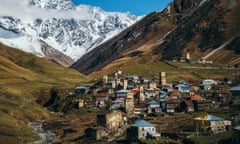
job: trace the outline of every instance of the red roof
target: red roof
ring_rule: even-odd
[[[202,100],[204,98],[202,96],[198,95],[193,95],[189,97],[192,99],[190,100]]]
[[[194,106],[193,102],[190,100],[186,100],[185,103],[187,106]]]
[[[102,93],[98,93],[97,92],[96,97],[106,97],[107,95],[107,93],[101,92]]]

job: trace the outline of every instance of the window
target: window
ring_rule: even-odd
[[[152,128],[152,131],[155,131],[155,128]]]

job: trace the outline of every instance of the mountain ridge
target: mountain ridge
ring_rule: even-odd
[[[154,12],[124,31],[114,38],[99,46],[89,53],[85,55],[78,61],[73,64],[72,67],[86,74],[89,74],[100,70],[111,65],[117,65],[120,67],[126,63],[130,62],[138,64],[143,63],[148,64],[166,60],[177,60],[184,59],[187,52],[191,53],[191,59],[195,61],[199,60],[213,50],[217,48],[225,42],[229,40],[235,34],[239,33],[239,29],[236,27],[239,23],[240,16],[239,11],[240,4],[239,0],[230,0],[226,1],[220,0],[215,1],[207,0],[196,0],[192,1],[175,0],[170,4],[168,5],[166,9],[161,12]],[[229,45],[235,45],[235,48],[231,50],[227,45],[222,52],[222,59],[218,59],[213,56],[207,60],[214,60],[214,63],[221,64],[226,66],[231,64],[232,59],[226,59],[230,57],[237,59],[238,55],[233,51],[236,51],[239,44],[235,37],[234,43]],[[128,41],[128,35],[136,32],[137,27],[142,25],[143,27],[137,31],[139,38],[137,40],[133,38]],[[100,53],[96,52],[101,48],[105,48]],[[121,48],[124,43],[128,44]],[[118,55],[113,57],[116,52]],[[112,55],[106,57],[103,55]],[[148,23],[148,25],[144,25],[144,23]],[[235,64],[240,63],[236,61]],[[235,2],[233,6],[233,1]]]
[[[69,0],[24,0],[20,1],[14,0],[9,0],[11,1],[1,3],[0,9],[0,30],[2,34],[0,34],[0,42],[1,42],[10,46],[15,47],[39,56],[45,56],[41,49],[42,45],[41,41],[45,42],[52,48],[54,48],[75,61],[81,57],[81,56],[95,47],[118,33],[134,23],[142,17],[133,16],[127,13],[106,12],[98,7],[93,7],[85,5],[76,6]],[[10,8],[9,5],[13,5]]]

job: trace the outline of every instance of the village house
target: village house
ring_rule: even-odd
[[[161,137],[161,134],[156,131],[156,127],[152,124],[146,121],[141,119],[137,119],[135,123],[136,124],[131,125],[131,128],[129,129],[127,134],[129,139],[132,140],[144,139],[151,138],[156,138]]]
[[[181,97],[181,92],[179,90],[173,89],[173,90],[168,92],[168,97],[172,99],[177,99]]]
[[[87,129],[86,128],[85,135],[86,137],[93,140],[99,140],[108,135],[109,132],[108,129],[102,126],[93,126],[91,127]]]
[[[185,100],[180,103],[180,107],[181,111],[186,112],[194,112],[194,103],[190,100]]]
[[[212,90],[210,89],[214,88],[212,87],[218,83],[214,80],[210,79],[206,79],[202,81],[199,86],[200,86],[200,89],[204,90],[208,91],[206,90]]]
[[[156,101],[153,100],[151,101],[146,104],[147,110],[147,111],[149,114],[153,114],[161,112],[160,103]]]
[[[124,107],[124,104],[125,100],[123,99],[117,99],[113,101],[112,100],[112,104],[111,109],[116,110],[120,109]]]
[[[142,102],[143,103],[135,104],[134,107],[134,114],[138,115],[146,111],[146,104]]]
[[[198,133],[200,132],[204,132],[204,130],[208,130],[206,131],[211,134],[220,133],[226,131],[232,124],[233,123],[229,120],[226,120],[220,117],[214,116],[215,115],[210,115],[206,114],[206,115],[199,117],[194,118],[196,125],[196,129]]]
[[[115,92],[117,93],[114,95],[116,95],[116,99],[126,99],[127,95],[127,94],[131,91],[122,89]]]
[[[236,86],[229,89],[229,90],[231,94],[234,99],[240,99],[240,86]]]
[[[181,92],[189,93],[190,86],[188,85],[190,84],[178,84],[174,87]]]
[[[76,89],[73,91],[77,94],[84,94],[88,93],[89,89],[88,87],[82,86],[78,86],[74,88]]]
[[[95,96],[96,105],[97,107],[101,107],[105,106],[105,103],[108,99],[108,93],[101,91],[97,92],[97,94]]]
[[[167,92],[163,91],[160,91],[158,95],[159,100],[160,99],[164,99],[168,97]]]
[[[98,113],[97,114],[97,125],[91,127],[87,129],[86,128],[85,135],[88,139],[99,140],[103,138],[104,137],[108,136],[110,133],[115,132],[121,129],[127,122],[126,116],[120,111],[116,110],[110,111],[112,110],[104,110]]]
[[[165,100],[164,102],[161,102],[166,104],[161,104],[165,106],[163,109],[163,111],[167,112],[168,113],[172,113],[176,112],[179,107],[180,102],[179,101],[178,99],[169,99]]]
[[[112,111],[108,110],[104,110],[100,112],[97,115],[97,124],[101,126],[105,127],[110,130],[116,130],[124,124],[123,117],[121,111],[115,110]]]

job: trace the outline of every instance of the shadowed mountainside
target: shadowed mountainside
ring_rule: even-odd
[[[125,64],[129,62],[139,64],[152,64],[157,62],[160,60],[174,60],[183,59],[188,51],[191,55],[191,57],[194,61],[200,59],[212,51],[218,48],[227,41],[234,40],[221,51],[223,59],[219,59],[217,53],[211,56],[208,60],[213,60],[215,64],[230,65],[240,63],[240,60],[235,61],[239,56],[237,52],[238,50],[238,40],[237,36],[240,32],[237,26],[240,22],[240,16],[239,12],[240,4],[240,0],[224,0],[206,1],[204,2],[200,0],[174,0],[166,9],[161,12],[154,12],[150,14],[137,23],[121,33],[117,36],[101,45],[85,55],[72,65],[72,68],[76,69],[82,73],[89,74],[95,71],[101,71],[101,69],[118,65],[120,68],[125,62]],[[234,59],[226,59],[231,56]]]

